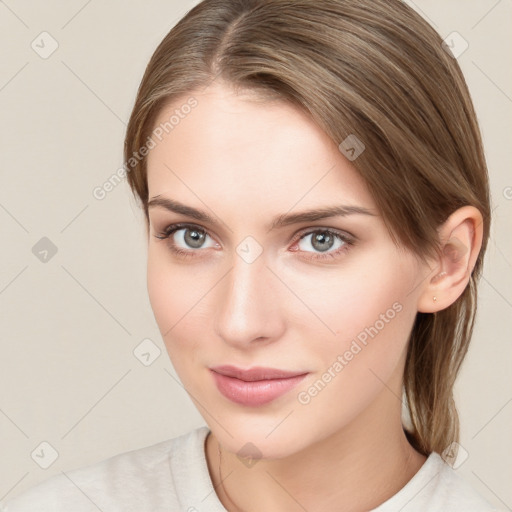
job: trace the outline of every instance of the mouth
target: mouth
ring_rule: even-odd
[[[257,367],[244,370],[231,365],[224,365],[210,368],[213,377],[218,389],[223,396],[240,405],[252,407],[260,406],[269,403],[285,394],[295,387],[298,383],[304,379],[309,372],[299,371],[290,371],[271,368]]]

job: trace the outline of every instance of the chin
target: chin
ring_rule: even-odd
[[[228,419],[227,415],[223,416],[224,420],[221,426],[209,418],[205,418],[210,429],[225,450],[237,454],[240,458],[249,457],[255,459],[281,459],[292,455],[302,450],[314,441],[315,433],[307,430],[307,426],[303,424],[301,428],[287,419],[283,420],[290,411],[286,411],[274,416],[266,417],[255,414]]]

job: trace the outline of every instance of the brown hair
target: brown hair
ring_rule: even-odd
[[[238,90],[253,91],[268,99],[276,98],[293,103],[311,116],[338,145],[352,134],[365,143],[365,151],[352,163],[367,184],[395,244],[407,248],[422,258],[441,254],[437,228],[459,207],[472,204],[483,216],[483,244],[465,291],[451,306],[434,314],[418,312],[409,340],[404,376],[404,386],[411,426],[405,433],[413,446],[422,453],[441,452],[459,438],[459,421],[453,398],[453,386],[471,338],[476,311],[477,288],[490,229],[490,206],[488,178],[479,129],[467,86],[456,60],[442,46],[442,40],[435,30],[412,9],[399,0],[204,0],[185,15],[158,46],[145,71],[128,125],[125,142],[125,162],[130,161],[129,184],[144,210],[148,224],[148,192],[146,158],[134,159],[154,128],[154,123],[163,106],[210,84],[218,77]]]

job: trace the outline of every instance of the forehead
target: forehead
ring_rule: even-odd
[[[222,84],[215,84],[203,92],[197,91],[176,100],[162,109],[154,126],[167,127],[159,140],[154,137],[155,146],[148,155],[148,182],[150,198],[156,195],[170,195],[196,201],[199,195],[226,194],[223,198],[226,202],[231,198],[240,204],[246,202],[263,204],[277,201],[281,203],[280,211],[300,201],[302,207],[318,205],[319,199],[337,203],[350,201],[371,208],[374,204],[364,182],[350,162],[341,154],[336,143],[301,110],[286,102],[264,100],[250,93],[239,94]],[[181,108],[194,99],[195,108]],[[173,124],[168,122],[174,115]]]

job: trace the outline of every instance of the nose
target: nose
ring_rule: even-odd
[[[219,292],[215,299],[218,305],[216,320],[216,327],[217,335],[226,343],[238,349],[245,349],[274,341],[281,336],[285,328],[284,307],[278,285],[278,280],[272,271],[267,268],[265,259],[262,255],[250,264],[234,253],[232,267],[219,287]]]

